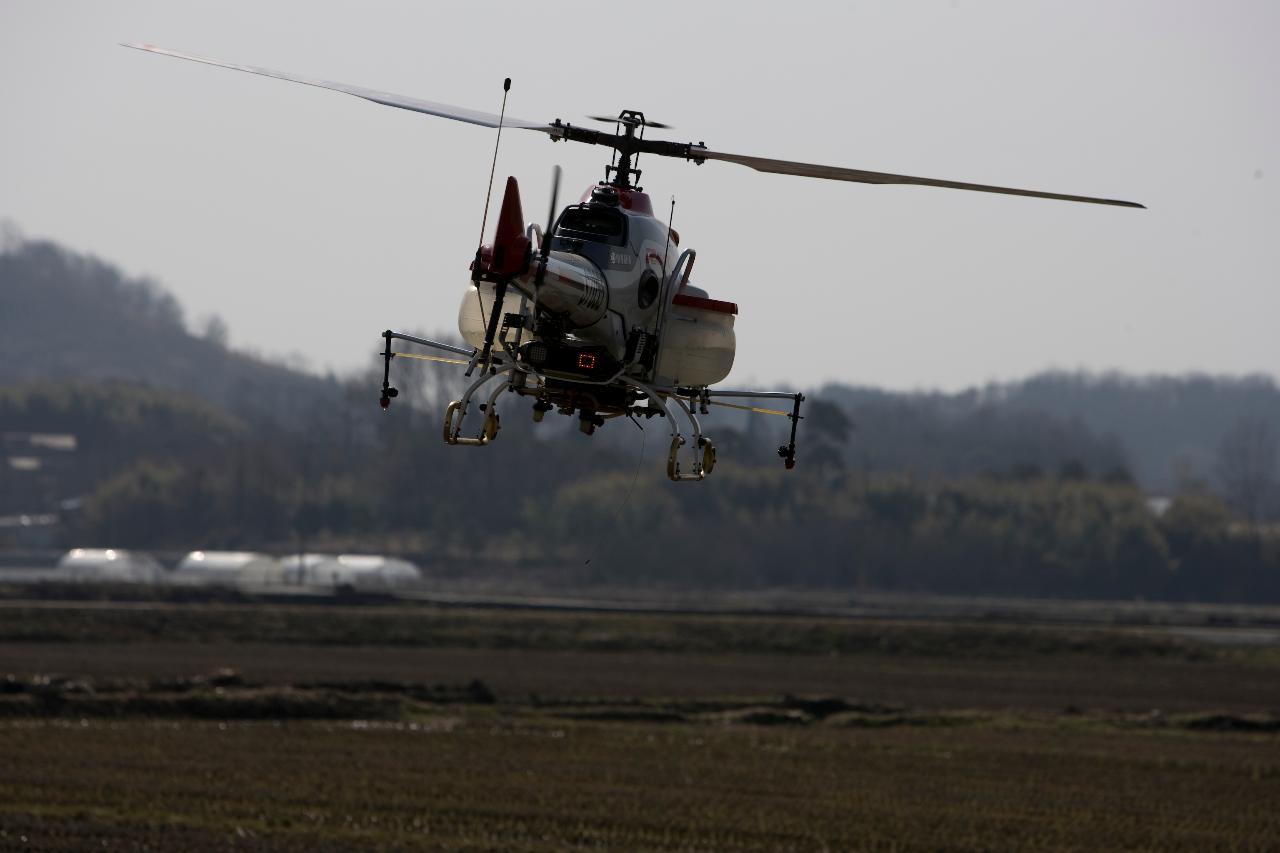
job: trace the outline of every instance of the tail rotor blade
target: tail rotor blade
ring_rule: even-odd
[[[562,169],[557,163],[552,170],[552,181],[550,203],[547,222],[547,233],[549,233],[554,223],[557,211],[558,197],[560,186],[562,173]]]
[[[558,164],[553,166],[551,193],[546,229],[544,230],[540,248],[540,263],[537,272],[536,285],[541,285],[545,272],[548,257],[551,249],[552,235],[558,209],[558,200],[562,171]]]

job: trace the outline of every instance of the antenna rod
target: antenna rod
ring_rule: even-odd
[[[483,317],[484,313],[483,301],[479,289],[479,284],[482,273],[482,250],[492,192],[492,185],[496,171],[496,163],[504,121],[507,96],[511,86],[511,78],[504,78],[503,89],[503,96],[490,175],[487,190],[481,229],[474,261],[472,267],[472,279],[476,286],[476,294],[479,316]],[[489,369],[490,338],[488,334],[482,358],[484,362],[482,372]],[[472,358],[464,375],[470,377],[481,356],[478,354]],[[495,291],[495,301],[492,307],[491,318],[501,309],[502,305],[499,294]]]
[[[663,262],[664,278],[666,277],[667,271],[667,259],[669,254],[674,216],[675,199],[674,194],[671,198],[671,203],[668,224],[668,232],[666,242],[664,249]]]
[[[507,100],[507,96],[511,86],[511,78],[505,78],[503,86],[503,96],[498,125],[493,158],[491,168],[480,235],[479,244],[483,244],[484,232],[487,225],[487,216],[489,209],[492,190],[492,185],[496,171],[496,164],[505,114],[505,107]]]
[[[662,331],[662,325],[666,309],[668,280],[675,271],[674,269],[668,274],[667,261],[670,245],[676,200],[673,194],[671,201],[668,223],[668,230],[666,247],[664,251],[663,262],[663,278],[662,285],[659,290],[659,297],[660,301],[655,319],[655,336],[659,336]],[[655,369],[657,363],[655,359]]]

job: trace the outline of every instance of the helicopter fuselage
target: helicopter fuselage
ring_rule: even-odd
[[[532,238],[552,240],[540,284],[536,257],[508,280],[501,309],[505,330],[499,344],[523,352],[525,361],[563,382],[598,382],[618,374],[671,387],[710,385],[723,380],[731,369],[735,352],[734,321],[737,305],[712,299],[688,281],[696,252],[681,252],[678,235],[654,216],[649,196],[640,191],[601,185],[589,188],[579,203],[562,210],[548,238],[535,226],[526,226],[533,257]],[[459,306],[459,330],[469,344],[483,347],[498,282],[474,275],[473,279]],[[502,252],[518,251],[521,246],[505,245],[501,237],[481,251],[481,266],[491,268]],[[502,216],[511,217],[519,209],[518,194],[512,202],[510,184]]]

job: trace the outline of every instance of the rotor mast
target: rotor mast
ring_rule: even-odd
[[[606,182],[620,190],[632,189],[631,178],[633,174],[637,186],[642,172],[632,166],[639,152],[633,145],[634,141],[643,139],[644,117],[642,112],[631,110],[622,110],[617,121],[624,134],[616,137],[615,148],[618,153],[617,163],[606,167]],[[640,135],[637,137],[636,129],[640,127]],[[610,182],[611,172],[613,177]]]
[[[551,126],[550,135],[553,141],[565,140],[609,146],[617,152],[617,162],[606,166],[604,183],[619,190],[636,190],[642,171],[634,167],[639,154],[644,153],[687,159],[701,165],[703,161],[697,152],[705,147],[704,143],[683,143],[644,139],[644,127],[667,127],[645,119],[643,112],[636,110],[622,110],[615,119],[595,118],[601,121],[615,121],[618,131],[610,133],[572,125],[557,119]]]

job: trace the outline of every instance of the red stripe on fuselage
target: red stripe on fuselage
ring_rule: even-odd
[[[738,306],[734,303],[681,293],[677,293],[672,299],[672,304],[712,311],[714,312],[734,315],[738,314]]]

